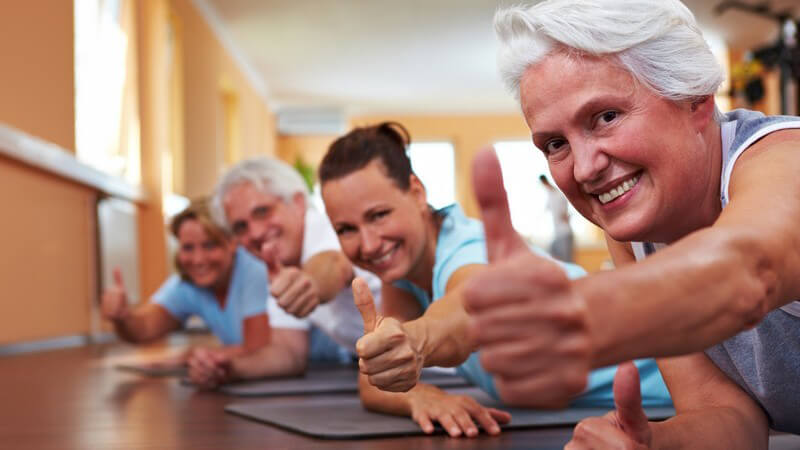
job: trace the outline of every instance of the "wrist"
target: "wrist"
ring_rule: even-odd
[[[613,353],[617,341],[614,336],[617,326],[613,325],[613,318],[617,313],[614,307],[612,297],[600,296],[605,297],[602,305],[593,301],[591,296],[585,294],[585,292],[592,292],[591,288],[586,285],[593,281],[586,278],[574,281],[575,294],[583,304],[582,307],[585,312],[585,317],[587,338],[590,348],[590,363],[592,368],[597,368],[619,363],[619,361],[608,362],[610,358],[614,360]]]
[[[423,317],[401,324],[405,330],[409,340],[409,344],[416,354],[422,366],[428,366],[427,362],[433,351],[430,345],[430,335],[428,327],[428,321]]]
[[[409,413],[413,412],[413,409],[422,404],[432,395],[437,393],[438,389],[435,386],[422,383],[417,383],[415,386],[404,394],[409,409]]]

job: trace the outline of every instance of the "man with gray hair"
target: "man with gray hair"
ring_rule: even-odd
[[[271,343],[256,352],[229,360],[210,357],[199,360],[189,371],[197,384],[209,387],[228,380],[269,376],[298,374],[304,371],[308,360],[324,360],[337,359],[338,349],[346,349],[349,355],[354,354],[355,343],[363,331],[363,321],[354,304],[351,283],[354,276],[365,277],[374,295],[380,296],[380,280],[372,274],[354,267],[340,250],[337,236],[326,216],[310,204],[306,184],[297,171],[275,158],[257,157],[240,162],[227,171],[215,188],[211,202],[211,211],[215,221],[230,231],[237,243],[264,261],[269,274],[270,296],[266,301],[271,333]]]
[[[769,428],[800,434],[800,301],[800,176],[800,118],[739,110],[721,114],[713,100],[724,75],[688,8],[677,0],[547,0],[531,6],[503,9],[495,15],[501,75],[519,101],[535,145],[547,160],[552,178],[578,212],[603,229],[616,269],[569,281],[553,263],[529,252],[511,225],[498,160],[490,150],[475,158],[473,178],[485,228],[490,266],[470,280],[463,297],[485,368],[494,374],[500,398],[517,405],[560,406],[582,391],[590,369],[647,356],[666,357],[658,362],[672,396],[678,415],[661,423],[649,423],[641,408],[637,369],[625,363],[618,369],[614,390],[617,410],[604,417],[581,421],[568,448],[766,448]]]

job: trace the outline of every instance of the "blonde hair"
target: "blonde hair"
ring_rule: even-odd
[[[197,221],[212,240],[219,245],[224,245],[228,243],[231,238],[230,234],[226,230],[215,223],[211,216],[208,206],[208,200],[204,198],[193,201],[183,210],[171,219],[169,227],[171,234],[177,239],[179,239],[179,232],[181,227],[186,221],[191,220]],[[174,263],[177,271],[184,280],[191,281],[179,263],[176,255]]]

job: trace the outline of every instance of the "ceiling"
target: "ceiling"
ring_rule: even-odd
[[[326,108],[350,114],[420,114],[467,114],[513,112],[517,107],[500,82],[495,63],[496,40],[492,28],[492,16],[498,7],[511,2],[504,0],[196,0],[214,28],[276,109],[295,107]],[[683,0],[695,13],[709,40],[738,48],[751,48],[773,41],[777,36],[777,25],[772,21],[734,10],[716,16],[712,9],[722,0]],[[800,17],[800,0],[771,0],[772,11],[793,8],[794,17]],[[750,4],[765,2],[752,0]]]

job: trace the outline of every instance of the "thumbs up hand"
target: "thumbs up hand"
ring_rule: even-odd
[[[127,298],[124,284],[121,272],[119,268],[114,268],[113,273],[113,279],[112,286],[106,289],[103,293],[101,299],[101,312],[103,317],[109,320],[116,321],[123,320],[128,314]]]
[[[471,317],[471,332],[480,347],[481,363],[486,370],[494,374],[499,395],[506,404],[535,407],[564,407],[573,396],[582,392],[586,385],[591,364],[591,350],[585,302],[573,288],[564,271],[555,262],[532,253],[512,226],[499,163],[493,151],[489,150],[478,154],[473,163],[473,181],[485,229],[489,267],[471,278],[465,286],[464,305]]]
[[[267,267],[269,274],[270,292],[277,301],[278,305],[287,312],[299,318],[307,317],[320,303],[320,299],[316,283],[312,277],[298,267],[284,266],[279,259],[275,242],[267,242],[262,247],[261,256]]]
[[[647,449],[651,447],[652,439],[652,431],[642,406],[640,386],[638,371],[633,363],[629,362],[619,365],[615,376],[613,390],[616,410],[609,412],[605,416],[585,419],[576,426],[572,439],[565,448],[569,450],[590,449],[615,449],[619,448],[640,449]]]
[[[365,335],[356,342],[356,352],[359,358],[360,371],[368,376],[369,382],[380,389],[395,392],[406,392],[417,384],[424,362],[424,358],[419,350],[419,346],[408,333],[401,322],[393,318],[378,315],[372,295],[365,281],[357,277],[352,284],[355,304],[362,316],[364,323]]]

